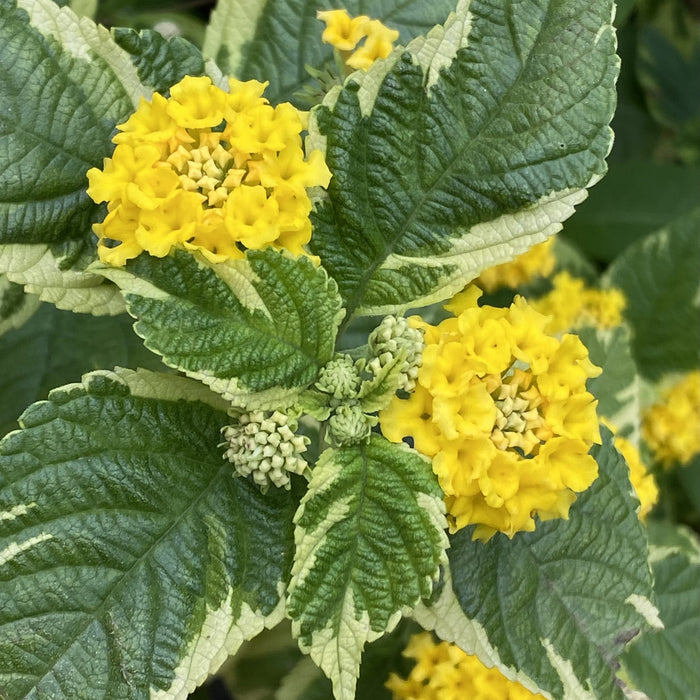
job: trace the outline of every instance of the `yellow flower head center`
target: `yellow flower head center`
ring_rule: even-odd
[[[531,385],[532,375],[521,370],[516,371],[505,379],[491,395],[496,409],[496,416],[491,436],[492,441],[499,450],[517,449],[525,455],[532,455],[541,441],[537,431],[546,424],[538,409],[542,402],[542,398],[536,387]]]

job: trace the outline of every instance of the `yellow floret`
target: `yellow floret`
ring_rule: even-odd
[[[327,25],[322,35],[322,41],[331,45],[340,52],[345,63],[349,68],[367,70],[375,60],[387,57],[393,49],[393,42],[397,40],[400,32],[390,29],[378,20],[372,20],[368,17],[363,15],[351,18],[345,9],[318,11],[316,16]],[[362,39],[366,39],[364,43],[357,48]]]
[[[136,112],[119,128],[112,157],[105,159],[103,169],[92,168],[88,173],[88,195],[97,202],[108,202],[108,214],[104,221],[94,226],[101,261],[120,266],[144,251],[159,258],[169,254],[173,248],[195,249],[214,262],[243,257],[245,250],[274,246],[302,255],[311,235],[309,187],[328,186],[331,175],[319,150],[304,157],[301,135],[307,117],[286,102],[273,108],[263,96],[266,82],[229,80],[229,93],[213,85],[209,77],[186,77],[170,89],[170,98],[155,93],[151,102],[142,100]]]
[[[339,10],[317,11],[317,18],[325,23],[326,27],[322,35],[322,41],[342,51],[352,51],[360,40],[366,36],[366,27],[370,21],[369,17],[362,15],[352,19],[345,9],[337,9]]]
[[[649,407],[643,415],[642,434],[644,439],[652,450],[655,460],[667,468],[677,463],[686,464],[700,452],[700,371],[696,370],[688,373],[662,393],[660,401]]]
[[[589,360],[588,351],[577,336],[569,334],[560,339],[545,332],[547,319],[518,297],[509,308],[478,306],[479,290],[472,287],[459,294],[446,308],[459,314],[432,327],[417,318],[411,323],[425,330],[425,349],[415,391],[406,399],[395,397],[390,406],[379,414],[382,430],[389,440],[411,439],[415,448],[433,459],[433,469],[444,492],[451,531],[475,524],[474,537],[487,539],[499,530],[512,537],[515,532],[534,530],[536,515],[541,519],[566,518],[577,493],[585,490],[597,478],[597,464],[589,453],[590,446],[601,441],[594,397],[586,391],[586,380],[601,373]]]
[[[415,660],[415,664],[406,680],[392,672],[385,685],[392,692],[394,700],[544,700],[542,695],[532,693],[519,683],[508,679],[496,668],[488,668],[475,656],[468,655],[457,646],[446,642],[435,643],[429,633],[425,632],[412,636],[403,652],[403,656]]]

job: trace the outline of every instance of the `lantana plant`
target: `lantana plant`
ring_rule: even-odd
[[[697,687],[699,542],[688,529],[652,519],[669,474],[699,454],[697,210],[628,246],[606,269],[557,232],[607,172],[619,64],[612,0],[390,0],[346,3],[219,0],[200,45],[147,30],[105,28],[85,14],[85,5],[38,0],[0,0],[0,347],[5,377],[0,466],[0,698],[203,698],[213,677],[225,678],[240,698],[553,699],[690,698]],[[677,631],[678,594],[691,626]],[[647,671],[654,653],[662,668]]]

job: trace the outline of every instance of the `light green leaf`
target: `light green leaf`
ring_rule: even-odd
[[[606,274],[607,284],[622,289],[628,299],[624,314],[632,329],[632,347],[634,358],[641,374],[653,380],[667,373],[691,370],[699,366],[700,328],[698,321],[698,310],[700,306],[700,281],[697,274],[700,264],[700,239],[697,232],[700,227],[700,209],[696,209],[693,213],[678,219],[662,229],[630,247],[615,261]]]
[[[600,376],[588,380],[587,388],[598,400],[598,414],[614,425],[618,433],[638,445],[639,441],[641,408],[640,397],[642,386],[631,352],[629,329],[625,326],[619,326],[615,328],[605,329],[588,327],[577,329],[576,333],[588,349],[590,360],[603,370]]]
[[[321,456],[295,518],[296,553],[289,590],[288,611],[301,649],[309,654],[332,681],[337,700],[353,699],[361,654],[366,642],[376,639],[395,626],[404,611],[413,608],[421,598],[430,595],[446,546],[444,508],[441,490],[427,460],[405,446],[391,443],[374,434],[367,444],[328,450]]]
[[[131,55],[138,72],[140,80],[157,92],[164,93],[173,85],[186,76],[200,76],[206,73],[205,65],[200,50],[193,44],[181,37],[177,36],[168,39],[154,30],[146,29],[139,31],[128,28],[114,28],[113,35],[115,42]]]
[[[273,104],[284,101],[294,101],[294,95],[307,86],[313,84],[313,79],[305,68],[306,64],[318,68],[333,58],[332,47],[321,42],[321,36],[325,25],[316,18],[316,11],[340,6],[326,0],[220,0],[212,14],[203,46],[204,55],[215,60],[224,72],[243,80],[254,79],[271,82],[266,94]],[[443,21],[456,4],[456,0],[380,0],[369,4],[360,0],[346,0],[341,4],[351,15],[368,14],[400,32],[400,41],[406,41],[427,31],[436,24]]]
[[[295,259],[281,252],[269,249],[264,251],[248,251],[247,259],[212,265],[184,251],[176,251],[174,256],[161,259],[141,256],[123,268],[95,268],[122,287],[129,311],[138,321],[135,327],[150,349],[162,355],[165,362],[204,382],[233,402],[241,405],[268,404],[273,408],[294,400],[316,377],[321,367],[332,357],[340,310],[340,302],[335,283],[306,257]]]
[[[78,381],[85,372],[117,365],[134,368],[139,367],[168,371],[157,356],[145,349],[142,341],[133,331],[131,318],[127,315],[98,318],[61,311],[44,303],[24,325],[0,337],[0,436],[17,427],[17,419],[23,410],[36,401],[46,398],[52,388],[69,382]]]
[[[40,300],[48,302],[60,309],[96,315],[114,315],[123,313],[126,309],[124,300],[118,288],[101,276],[82,271],[82,265],[77,265],[75,269],[70,269],[75,260],[74,256],[44,244],[9,244],[0,246],[0,270],[6,273],[7,278],[18,284],[24,285],[26,291],[37,295]],[[96,248],[93,244],[90,250],[83,250],[83,257],[93,255]]]
[[[538,523],[533,533],[519,533],[511,540],[499,533],[487,543],[471,540],[472,528],[465,528],[452,537],[449,555],[452,578],[435,607],[419,611],[416,619],[448,641],[454,641],[469,653],[477,653],[485,662],[496,663],[505,674],[536,690],[537,686],[559,700],[617,700],[623,696],[615,681],[615,664],[627,641],[649,625],[658,626],[657,610],[651,602],[652,590],[645,532],[635,513],[639,503],[632,498],[627,466],[612,445],[610,431],[604,430],[604,445],[592,449],[600,470],[598,480],[572,505],[569,521],[559,520]]]
[[[106,29],[99,27],[86,17],[78,18],[68,7],[60,8],[50,0],[1,0],[0,5],[0,71],[3,76],[0,86],[0,243],[56,243],[68,240],[86,240],[92,237],[91,224],[104,216],[103,208],[93,203],[86,194],[86,171],[93,166],[101,167],[103,158],[110,155],[112,148],[110,140],[115,124],[126,119],[141,96],[146,94],[126,53],[113,42]]]
[[[0,616],[0,686],[9,697],[49,697],[56,700],[159,697],[171,699],[183,698],[247,638],[281,619],[283,583],[291,565],[293,500],[286,490],[271,491],[264,497],[248,480],[232,478],[230,465],[221,458],[220,427],[228,421],[226,413],[211,406],[221,402],[214,395],[206,404],[199,400],[203,387],[183,378],[151,377],[125,372],[94,372],[82,382],[53,391],[48,401],[35,404],[22,416],[22,430],[11,433],[0,444]],[[143,395],[147,385],[158,398]]]
[[[663,529],[659,530],[651,523],[649,528],[650,552],[661,619],[665,629],[650,631],[644,634],[630,646],[622,658],[625,675],[632,681],[633,685],[655,700],[674,700],[700,697],[700,599],[698,595],[698,582],[700,578],[700,565],[697,536],[680,529],[669,539]],[[681,538],[693,540],[692,549],[676,543]]]
[[[610,0],[565,0],[491,3],[475,0],[461,3],[442,32],[450,38],[436,54],[422,39],[374,66],[365,74],[355,73],[340,94],[329,95],[328,104],[316,111],[315,126],[326,139],[326,162],[333,173],[328,198],[313,216],[315,228],[311,246],[336,281],[350,313],[381,313],[442,300],[462,288],[484,268],[511,259],[556,231],[586,194],[586,188],[605,173],[604,159],[611,145],[610,120],[615,102],[614,83],[618,71]]]
[[[12,282],[4,275],[0,273],[0,336],[7,332],[20,327],[29,319],[39,306],[39,299],[34,295],[26,294],[22,286]]]

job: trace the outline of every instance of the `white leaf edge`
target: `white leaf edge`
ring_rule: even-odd
[[[54,256],[47,244],[28,244],[14,243],[0,246],[0,268],[10,281],[24,285],[26,292],[37,295],[41,301],[46,301],[63,310],[96,315],[117,315],[126,312],[126,305],[118,287],[104,282],[104,277],[86,272],[60,269],[60,260]]]

